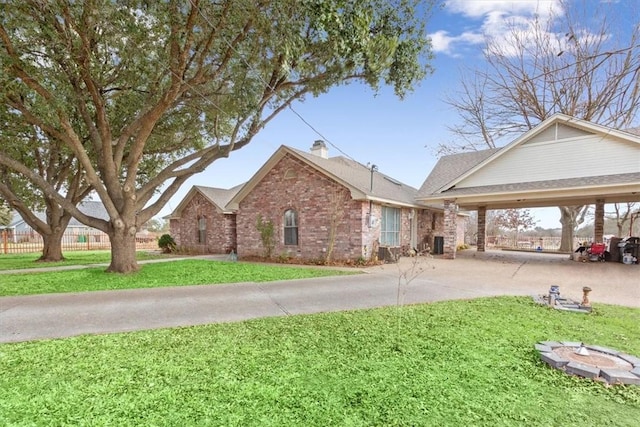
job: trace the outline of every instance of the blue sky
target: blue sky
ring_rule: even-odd
[[[383,88],[377,94],[363,85],[355,84],[334,88],[330,92],[294,105],[296,111],[326,138],[330,156],[341,155],[340,150],[363,164],[371,163],[377,165],[380,171],[418,189],[437,161],[436,145],[452,139],[446,127],[455,123],[457,119],[456,113],[443,102],[444,96],[456,92],[461,68],[482,65],[483,33],[500,39],[506,20],[529,20],[534,14],[545,15],[550,10],[561,11],[560,1],[554,0],[527,1],[471,0],[450,0],[443,9],[436,10],[427,28],[432,37],[435,59],[432,63],[436,72],[423,81],[416,91],[401,101],[395,97],[390,89]],[[216,160],[206,171],[191,178],[161,211],[159,216],[167,215],[175,208],[193,185],[229,188],[248,180],[281,144],[307,151],[316,139],[323,139],[291,111],[285,110],[277,117],[246,147],[234,153],[227,159]],[[534,211],[541,227],[560,227],[558,208]],[[618,2],[610,1],[608,7],[619,7]]]

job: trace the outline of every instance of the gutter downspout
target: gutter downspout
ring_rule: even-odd
[[[374,192],[373,191],[373,180],[374,172],[378,170],[378,168],[375,164],[371,164],[370,167],[370,193]],[[369,206],[368,221],[368,225],[370,229],[372,226],[372,201],[373,200],[369,199]]]

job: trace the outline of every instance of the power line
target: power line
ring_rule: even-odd
[[[358,162],[350,156],[333,143],[325,136],[312,125],[299,113],[291,106],[289,106],[289,109],[306,125],[314,132],[321,137],[324,141],[328,143],[346,157],[353,161]]]

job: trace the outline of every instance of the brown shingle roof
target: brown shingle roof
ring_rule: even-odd
[[[372,175],[370,168],[360,163],[341,156],[326,158],[310,153],[289,147],[286,147],[304,160],[340,180],[345,184],[356,189],[369,198],[386,200],[403,204],[412,205],[416,204],[415,199],[418,190],[410,186],[400,182],[378,171],[373,172],[373,186],[371,182]]]
[[[216,188],[212,187],[200,186],[193,186],[196,188],[206,197],[220,209],[225,210],[228,203],[237,193],[241,189],[244,183],[228,189]]]
[[[197,185],[192,187],[173,212],[163,218],[167,219],[176,218],[180,218],[182,211],[194,194],[199,192],[213,204],[219,211],[227,213],[227,205],[229,202],[240,190],[244,185],[244,183],[228,189],[216,188],[212,187],[200,186]]]
[[[427,196],[436,193],[439,189],[479,164],[501,149],[499,147],[494,149],[490,149],[478,151],[461,153],[444,156],[440,159],[424,182],[418,192],[418,197],[423,196]]]

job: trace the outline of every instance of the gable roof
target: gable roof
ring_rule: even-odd
[[[80,202],[77,206],[80,211],[86,215],[109,221],[109,216],[102,202],[98,201],[85,200]],[[11,228],[15,228],[26,222],[19,213],[14,211],[12,220],[8,227]],[[86,226],[73,217],[69,222],[68,227],[86,227]],[[37,211],[33,213],[37,218],[46,223],[46,211]]]
[[[501,149],[495,148],[478,151],[467,152],[444,156],[440,158],[433,169],[424,182],[419,190],[418,195],[426,195],[435,193],[447,184],[476,166]]]
[[[233,210],[226,208],[229,202],[245,184],[243,183],[229,189],[218,188],[202,186],[193,186],[174,211],[170,214],[164,217],[165,219],[180,218],[184,209],[192,198],[197,194],[201,194],[206,199],[211,202],[219,213],[224,213],[226,214],[233,213]]]
[[[503,148],[445,156],[441,158],[418,192],[418,200],[438,202],[446,198],[457,198],[473,194],[477,205],[480,195],[488,200],[491,196],[500,194],[507,202],[508,194],[515,195],[523,193],[558,191],[562,190],[565,198],[571,195],[565,190],[572,188],[581,188],[582,194],[608,194],[613,187],[617,187],[614,193],[621,197],[634,198],[633,185],[640,186],[640,151],[634,152],[635,148],[640,148],[640,135],[636,135],[633,129],[621,131],[592,123],[561,114],[555,114],[518,138]],[[517,153],[522,163],[522,151],[514,151],[526,144],[528,148],[536,144],[554,143],[559,140],[580,142],[577,149],[582,151],[584,157],[586,142],[591,137],[591,147],[598,146],[594,151],[602,152],[601,140],[610,143],[618,141],[626,147],[623,154],[632,153],[632,157],[624,161],[626,169],[618,172],[608,165],[608,171],[603,173],[602,166],[587,170],[582,169],[578,175],[545,177],[544,169],[539,163],[534,163],[538,158],[526,159],[532,167],[540,170],[539,177],[524,179],[520,182],[511,175],[512,181],[498,182],[498,178],[488,179],[495,170],[505,172],[504,166],[515,158],[510,153]],[[556,163],[578,165],[573,159],[573,153],[563,153],[572,158],[556,158]],[[608,159],[598,157],[594,161],[601,165]],[[545,144],[544,150],[554,148]],[[525,199],[518,197],[519,202]],[[467,201],[471,204],[471,197]],[[594,159],[591,155],[592,164]]]
[[[370,168],[360,163],[342,156],[326,158],[290,147],[282,145],[278,149],[235,196],[230,200],[229,208],[237,209],[238,205],[281,159],[288,155],[305,163],[324,175],[329,177],[349,189],[354,200],[367,200],[409,207],[424,207],[424,205],[418,205],[415,200],[417,189],[400,182],[384,174],[377,171],[372,172]]]

